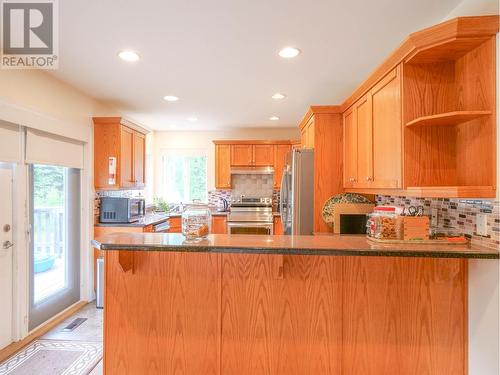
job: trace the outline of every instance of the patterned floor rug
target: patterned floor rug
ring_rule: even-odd
[[[0,375],[86,375],[92,370],[102,357],[102,344],[98,342],[72,341],[51,340],[36,340],[4,362],[0,364]]]

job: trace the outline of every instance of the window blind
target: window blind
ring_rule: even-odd
[[[52,134],[29,128],[26,129],[26,163],[35,164],[44,164],[61,166],[71,168],[83,169],[84,151],[84,146],[81,142]]]
[[[17,163],[22,161],[21,140],[21,126],[0,120],[0,162],[13,162]]]

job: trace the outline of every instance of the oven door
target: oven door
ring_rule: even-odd
[[[228,222],[227,226],[228,228],[228,234],[241,234],[264,235],[273,235],[273,222],[268,223],[248,222]]]

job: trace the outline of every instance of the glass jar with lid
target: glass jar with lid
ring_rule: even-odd
[[[402,211],[398,208],[393,206],[377,206],[372,213],[368,215],[367,226],[367,234],[371,237],[378,239],[402,239],[401,230],[399,220],[399,213]]]
[[[202,239],[207,237],[211,230],[211,212],[207,204],[202,203],[199,201],[193,201],[193,203],[186,205],[182,214],[182,233],[187,239],[192,240]]]

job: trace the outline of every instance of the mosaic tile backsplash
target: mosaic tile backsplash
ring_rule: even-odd
[[[248,174],[243,174],[239,175],[232,175],[232,196],[237,197],[243,195],[249,197],[271,197],[273,193],[274,179],[274,175]]]
[[[377,204],[381,205],[385,204],[406,207],[419,205],[424,207],[424,215],[431,216],[434,208],[437,212],[437,228],[442,230],[453,229],[470,238],[473,244],[496,249],[500,248],[500,202],[493,200],[471,200],[436,198],[425,198],[405,197],[387,196],[377,195],[376,200]],[[487,215],[487,220],[488,236],[481,236],[476,233],[476,216],[479,212]]]
[[[221,199],[222,198],[226,199],[230,206],[232,198],[232,191],[228,189],[217,189],[219,190],[208,191],[208,205],[212,207],[222,207],[223,205]],[[278,210],[279,204],[279,200],[280,190],[273,190],[272,194],[274,210]]]

